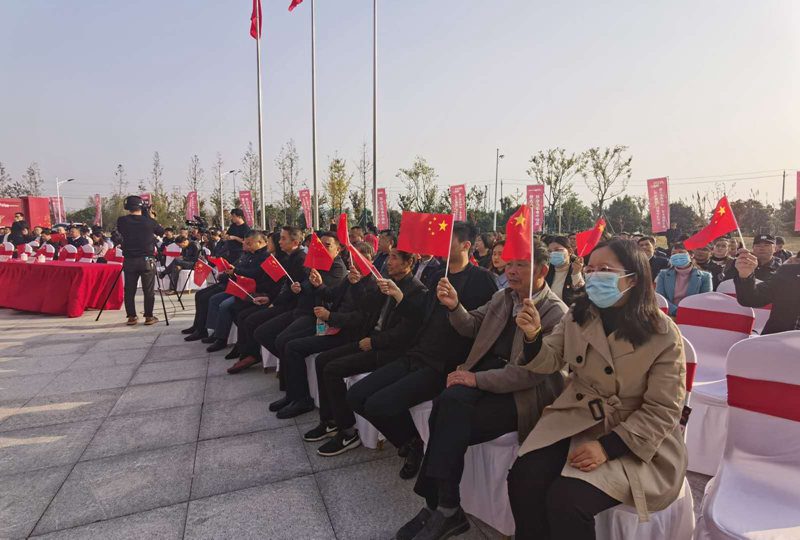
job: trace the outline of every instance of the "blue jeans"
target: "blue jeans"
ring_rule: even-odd
[[[231,308],[237,298],[227,293],[222,292],[214,295],[210,298],[209,303],[208,316],[206,326],[214,329],[213,335],[218,339],[227,340],[229,334],[233,323]]]

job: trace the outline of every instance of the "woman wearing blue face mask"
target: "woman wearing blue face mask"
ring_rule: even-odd
[[[571,306],[576,295],[582,292],[584,284],[584,280],[582,272],[584,259],[571,257],[572,250],[568,238],[558,236],[551,238],[548,247],[550,259],[550,268],[545,280],[551,289],[567,306]]]
[[[678,497],[684,482],[687,461],[680,422],[685,392],[686,366],[681,335],[673,321],[658,309],[647,255],[633,242],[616,239],[600,243],[592,253],[590,265],[586,267],[586,294],[577,297],[573,306],[550,335],[542,338],[540,315],[527,299],[515,322],[525,335],[526,368],[538,374],[547,374],[570,368],[566,388],[553,404],[545,409],[520,449],[520,455],[508,475],[508,489],[518,540],[595,539],[594,515],[621,503],[635,507],[641,519],[646,520],[648,513],[666,508]]]
[[[712,291],[712,275],[695,267],[692,261],[692,252],[686,249],[684,243],[677,243],[672,245],[670,259],[671,267],[660,272],[656,281],[656,291],[667,299],[669,306],[669,315],[675,317],[681,301],[686,297],[693,295]]]

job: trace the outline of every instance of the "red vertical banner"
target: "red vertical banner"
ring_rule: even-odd
[[[466,196],[465,185],[456,185],[450,187],[451,209],[452,212],[456,221],[466,221]]]
[[[199,211],[198,196],[196,191],[192,191],[187,194],[186,220],[194,220],[195,216],[199,215]]]
[[[533,232],[543,231],[544,221],[544,185],[527,185],[527,203],[531,210],[531,217],[533,224]]]
[[[668,178],[663,178],[651,179],[647,180],[649,202],[651,218],[652,232],[655,233],[666,231],[669,227],[670,223],[670,214],[668,188]]]
[[[306,223],[306,228],[310,229],[313,228],[312,217],[311,203],[311,199],[310,190],[305,189],[299,192],[302,207]]]
[[[800,231],[800,170],[797,173],[797,188],[796,207],[795,226],[794,231]]]
[[[53,214],[54,222],[58,223],[62,222],[59,212],[60,211],[58,203],[58,197],[48,197],[49,201],[51,213]]]
[[[96,213],[93,224],[97,226],[102,226],[102,217],[101,198],[99,194],[97,194],[94,196],[96,207]]]
[[[389,229],[389,224],[387,203],[386,192],[385,188],[379,188],[377,191],[377,200],[378,210],[376,220],[376,226],[379,231]]]
[[[239,197],[241,209],[243,210],[245,216],[245,220],[248,226],[252,227],[254,223],[254,209],[252,197],[252,194],[250,190],[243,190],[239,192]]]
[[[152,204],[151,194],[147,193],[143,194],[140,194],[139,197],[143,200],[146,205],[151,206]]]

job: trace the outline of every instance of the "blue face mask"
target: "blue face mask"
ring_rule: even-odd
[[[670,257],[670,262],[674,268],[682,268],[687,266],[691,261],[690,257],[688,253],[676,253]]]
[[[614,272],[603,272],[597,271],[586,275],[585,282],[585,286],[587,294],[591,302],[595,304],[598,308],[607,308],[613,306],[631,287],[623,291],[619,291],[618,284],[620,278],[632,275],[628,274],[621,276]]]
[[[563,266],[566,262],[566,258],[562,251],[559,251],[549,253],[549,261],[551,266],[559,267]]]

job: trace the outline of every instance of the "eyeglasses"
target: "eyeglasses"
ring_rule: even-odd
[[[623,274],[630,274],[629,270],[614,268],[607,265],[601,265],[596,267],[592,266],[588,266],[584,267],[584,271],[587,275],[596,272],[611,272]]]

